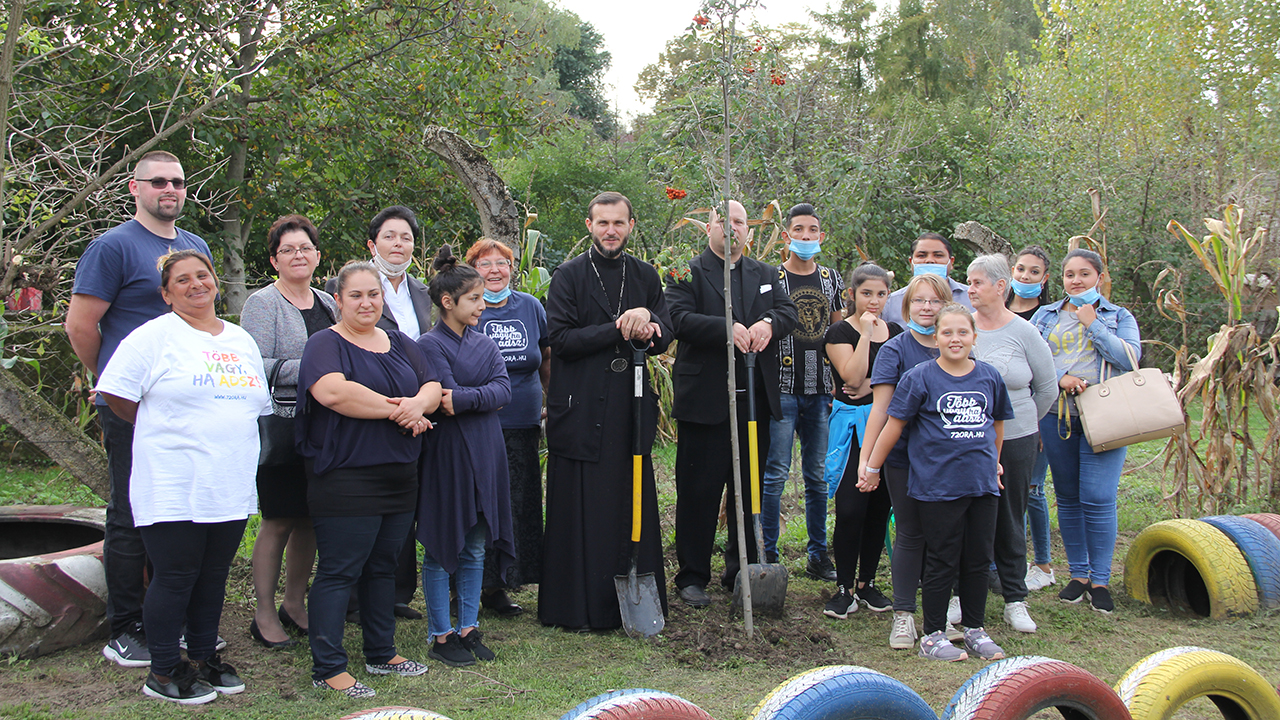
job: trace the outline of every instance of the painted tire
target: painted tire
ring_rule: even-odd
[[[1079,720],[1129,720],[1129,711],[1114,691],[1091,673],[1070,663],[1039,656],[1018,656],[996,662],[979,671],[963,684],[948,703],[944,711],[943,720],[1025,720],[1043,709],[1056,708],[1063,716]]]
[[[879,720],[937,720],[936,714],[914,690],[895,679],[870,669],[856,666],[828,666],[813,669],[797,675],[778,686],[757,705],[750,716],[750,720],[806,720],[875,718]]]
[[[710,715],[692,703],[675,695],[651,689],[627,689],[601,694],[582,703],[562,716],[560,720],[713,720]]]
[[[1264,608],[1280,607],[1280,539],[1257,521],[1245,517],[1225,516],[1211,516],[1200,519],[1222,531],[1234,542],[1245,558],[1253,575],[1257,588],[1260,606]]]
[[[107,636],[105,571],[102,562],[105,510],[66,505],[56,506],[19,505],[0,508],[0,654],[32,658]]]
[[[343,716],[340,720],[450,720],[447,717],[433,712],[417,708],[396,706],[385,706],[361,711]]]
[[[1141,532],[1131,545],[1125,564],[1125,585],[1130,596],[1141,602],[1178,609],[1218,620],[1254,614],[1258,606],[1257,588],[1244,556],[1226,534],[1209,524],[1193,520],[1176,519],[1155,523]]]
[[[1264,526],[1280,539],[1280,514],[1268,513],[1245,514],[1242,517],[1253,520]]]
[[[1215,704],[1225,717],[1234,720],[1273,720],[1280,717],[1280,696],[1257,671],[1244,662],[1223,653],[1198,647],[1177,647],[1152,654],[1131,667],[1116,685],[1116,690],[1131,712],[1133,720],[1166,720],[1179,708],[1195,698],[1206,696]]]

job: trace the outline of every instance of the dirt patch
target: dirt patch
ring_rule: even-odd
[[[789,665],[811,661],[819,665],[834,647],[834,639],[829,629],[823,626],[820,607],[815,598],[790,596],[782,618],[753,616],[754,632],[752,639],[747,637],[741,613],[732,607],[730,592],[708,588],[713,601],[709,608],[692,608],[673,598],[661,645],[677,664],[696,669],[709,669],[715,667],[730,667],[755,662],[770,665]]]

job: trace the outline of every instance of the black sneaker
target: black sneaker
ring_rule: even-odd
[[[220,635],[216,635],[214,652],[219,652],[227,647],[227,641]],[[185,634],[186,630],[184,625],[183,633],[180,637],[179,642],[179,646],[181,650],[188,650],[188,646]]]
[[[186,705],[204,704],[216,699],[218,693],[211,686],[201,679],[195,668],[188,662],[183,661],[173,670],[167,682],[159,682],[154,671],[150,671],[142,689],[143,694],[155,698]]]
[[[475,657],[463,644],[457,633],[450,633],[444,642],[438,641],[432,641],[432,647],[428,654],[429,658],[436,659],[451,667],[463,667],[475,664]]]
[[[1058,594],[1058,598],[1064,602],[1073,603],[1079,603],[1090,590],[1088,584],[1076,579],[1072,579]]]
[[[862,587],[856,590],[855,596],[860,603],[868,609],[874,612],[884,612],[892,609],[892,602],[876,588],[873,581],[869,581]]]
[[[220,656],[216,653],[204,661],[197,663],[197,673],[200,679],[206,683],[216,691],[225,694],[237,694],[245,690],[245,685],[232,666],[222,662]]]
[[[836,569],[828,557],[824,554],[819,556],[816,561],[811,557],[807,564],[806,573],[812,579],[831,582],[837,582]]]
[[[844,588],[844,586],[839,586],[837,592],[826,604],[823,611],[824,616],[839,619],[845,619],[851,614],[857,610],[857,601],[853,594]]]
[[[152,663],[146,638],[142,631],[142,627],[139,622],[132,631],[126,631],[112,638],[104,647],[102,651],[103,656],[123,667],[148,667]]]
[[[1115,608],[1113,600],[1107,586],[1093,586],[1089,590],[1091,605],[1094,610],[1106,614],[1111,614]]]
[[[496,659],[496,655],[493,651],[483,644],[483,635],[479,630],[473,628],[469,634],[460,636],[461,643],[478,661],[492,661]]]

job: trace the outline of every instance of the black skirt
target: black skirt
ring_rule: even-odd
[[[303,463],[300,461],[294,464],[273,466],[258,466],[256,481],[260,514],[263,519],[306,518],[310,516],[307,497],[308,493],[308,485]]]

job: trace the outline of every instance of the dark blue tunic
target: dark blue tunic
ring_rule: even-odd
[[[508,465],[498,410],[511,401],[511,388],[503,359],[495,341],[468,326],[460,338],[443,320],[417,340],[431,366],[438,370],[443,388],[453,391],[454,416],[437,413],[430,418],[435,427],[425,433],[425,450],[421,464],[417,538],[446,572],[455,573],[466,535],[482,513],[489,527],[485,545],[491,558],[497,550],[500,577],[514,561],[514,532],[511,518]]]

